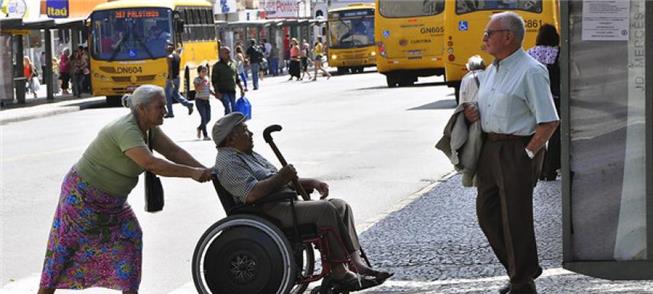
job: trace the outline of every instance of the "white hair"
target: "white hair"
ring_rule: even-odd
[[[515,36],[517,41],[521,45],[523,41],[525,32],[525,24],[523,18],[519,15],[515,13],[510,11],[498,13],[491,16],[491,20],[498,20],[502,25],[506,29],[510,30]]]
[[[151,102],[153,98],[158,96],[165,97],[165,93],[163,88],[159,86],[153,85],[141,85],[131,94],[125,94],[122,98],[123,106],[130,108],[132,112],[136,111],[139,105],[145,105]]]
[[[478,55],[474,55],[469,58],[467,63],[466,66],[469,71],[471,71],[480,69],[482,70],[486,68],[486,66],[483,59]]]

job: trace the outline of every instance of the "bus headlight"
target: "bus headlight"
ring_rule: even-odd
[[[376,52],[375,51],[371,51],[373,52],[370,52],[371,57],[372,56],[376,56]]]
[[[338,59],[337,58],[337,55],[333,54],[332,56],[331,54],[331,59],[334,60]]]

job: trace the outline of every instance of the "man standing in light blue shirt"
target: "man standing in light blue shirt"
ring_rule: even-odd
[[[523,19],[515,13],[503,12],[492,16],[483,35],[484,49],[496,59],[486,71],[478,93],[478,108],[472,104],[465,104],[465,115],[468,121],[473,122],[480,120],[485,139],[477,169],[478,188],[477,213],[480,226],[498,259],[506,269],[511,283],[500,289],[499,293],[537,293],[534,281],[542,272],[538,259],[533,224],[533,189],[537,181],[543,158],[542,149],[557,127],[559,122],[549,85],[548,73],[545,67],[524,52],[522,45],[525,30]]]

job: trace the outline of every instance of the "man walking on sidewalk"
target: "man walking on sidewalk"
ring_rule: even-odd
[[[263,53],[261,48],[256,43],[255,39],[250,40],[250,44],[249,48],[247,48],[246,52],[250,65],[252,76],[253,90],[257,90],[259,87],[259,78],[260,64],[263,58]]]
[[[231,60],[231,51],[229,47],[221,47],[219,54],[219,61],[213,65],[211,76],[211,80],[215,93],[216,97],[222,101],[225,115],[235,110],[236,92],[236,85],[240,90],[241,97],[244,96],[244,90],[241,84],[238,73],[236,63]]]
[[[525,30],[523,19],[515,13],[506,12],[493,15],[485,30],[483,41],[487,52],[495,57],[493,64],[488,68],[478,93],[478,108],[473,104],[466,104],[464,113],[468,121],[473,122],[480,120],[485,137],[477,169],[478,196],[476,205],[479,224],[495,254],[507,271],[511,283],[501,289],[499,293],[537,293],[534,281],[542,272],[538,259],[533,223],[533,189],[536,183],[543,158],[542,148],[560,123],[550,90],[547,69],[521,49]]]
[[[180,83],[179,75],[180,67],[180,57],[172,43],[167,44],[168,55],[167,59],[168,67],[168,73],[165,90],[167,106],[167,114],[163,117],[170,118],[174,117],[173,109],[172,105],[173,103],[173,99],[180,103],[188,108],[188,115],[192,114],[193,110],[193,103],[189,101],[184,97],[180,95],[179,91]]]

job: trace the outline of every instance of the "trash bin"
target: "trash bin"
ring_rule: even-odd
[[[20,104],[24,104],[25,102],[25,97],[27,78],[23,76],[19,76],[21,77],[15,77],[14,80],[14,85],[16,102]]]

